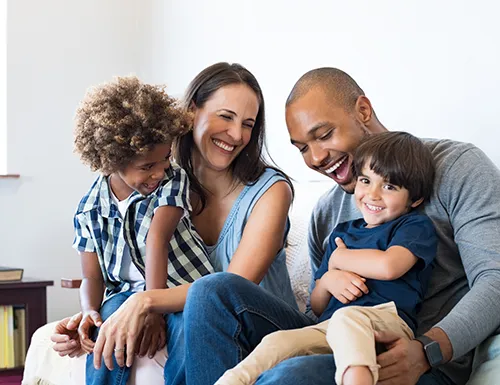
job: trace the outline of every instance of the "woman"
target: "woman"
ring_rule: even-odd
[[[205,69],[191,82],[186,93],[185,104],[194,114],[193,130],[178,142],[176,148],[176,159],[190,176],[193,208],[192,222],[207,247],[214,270],[231,272],[258,284],[296,308],[295,302],[286,266],[284,246],[289,226],[287,216],[293,194],[290,182],[284,174],[268,165],[263,156],[265,133],[265,113],[263,96],[259,84],[250,72],[238,64],[219,63]],[[145,316],[151,312],[169,314],[167,327],[169,359],[165,366],[165,376],[167,383],[182,383],[184,376],[183,357],[182,312],[190,284],[164,289],[138,293],[129,298],[102,326],[94,348],[94,365],[100,366],[102,356],[107,367],[112,367],[113,352],[119,365],[132,366],[136,344],[136,337],[142,329]],[[56,343],[54,349],[67,354],[69,340]],[[52,338],[57,341],[68,338],[59,334]]]

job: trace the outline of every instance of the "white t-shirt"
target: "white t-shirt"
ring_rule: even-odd
[[[145,280],[144,278],[134,263],[132,263],[129,247],[126,243],[121,253],[117,252],[117,258],[121,266],[120,271],[120,276],[125,282],[129,282],[131,290],[135,292],[143,291],[145,287]],[[125,214],[127,210],[128,206],[128,198],[119,202],[118,199],[110,189],[110,193],[113,200],[117,205],[122,218],[125,218]]]

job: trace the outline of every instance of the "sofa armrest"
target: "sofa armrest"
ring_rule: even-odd
[[[82,280],[83,279],[77,279],[61,278],[61,287],[66,288],[77,289],[81,286]]]

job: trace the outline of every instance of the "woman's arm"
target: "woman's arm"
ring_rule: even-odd
[[[278,252],[283,246],[284,236],[287,217],[292,200],[292,192],[288,182],[281,181],[274,184],[259,200],[256,204],[244,229],[242,238],[238,247],[231,261],[227,271],[241,276],[258,284],[264,277]]]

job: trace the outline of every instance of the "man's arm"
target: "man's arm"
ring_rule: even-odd
[[[498,199],[500,195],[500,171],[483,152],[476,148],[472,148],[460,156],[460,157],[443,176],[439,184],[438,194],[449,215],[454,234],[454,240],[457,245],[469,284],[470,290],[458,303],[446,317],[441,320],[427,335],[435,334],[439,337],[441,332],[433,329],[440,329],[450,341],[453,352],[453,359],[460,357],[475,347],[495,331],[500,326],[500,308],[498,304],[500,296],[500,205]],[[444,337],[439,341],[442,348],[447,345]]]

